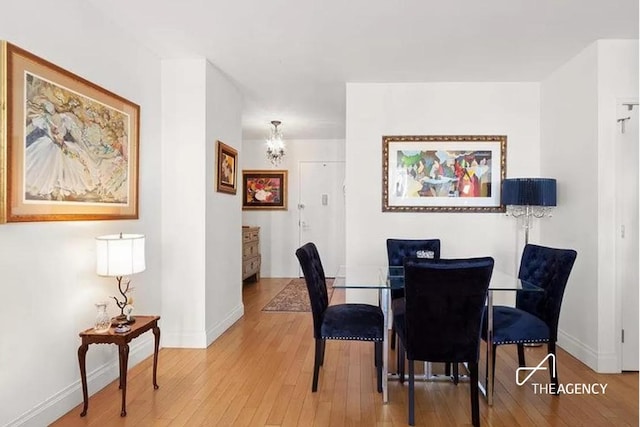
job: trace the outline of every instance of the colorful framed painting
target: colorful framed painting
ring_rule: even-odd
[[[507,137],[503,135],[456,136],[442,135],[433,136],[383,136],[382,212],[504,212],[504,208],[501,204],[501,187],[506,175],[506,151]]]
[[[220,141],[217,141],[217,191],[232,194],[237,194],[237,152],[236,150]]]
[[[243,170],[242,176],[243,188],[243,210],[252,210],[256,209],[269,210],[287,210],[287,170]]]
[[[140,107],[121,97],[12,44],[0,41],[0,104],[6,105],[0,123],[0,222],[133,219],[138,219],[138,171]]]

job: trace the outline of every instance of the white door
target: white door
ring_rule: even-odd
[[[313,242],[317,247],[327,277],[334,277],[340,265],[345,265],[345,196],[344,192],[345,162],[310,162],[300,162],[300,192],[298,205],[299,213],[299,240],[300,246],[308,242]]]
[[[639,141],[638,124],[639,118],[637,100],[635,105],[631,111],[624,105],[619,106],[618,113],[619,122],[616,142],[617,146],[619,163],[615,166],[618,170],[616,189],[617,225],[616,254],[616,264],[617,278],[620,282],[618,288],[622,294],[622,323],[623,335],[621,366],[623,370],[637,371],[639,360],[639,318],[638,311],[639,295],[638,291],[639,283],[639,251],[638,247],[639,233],[638,221],[639,185],[638,165],[640,160],[638,146]]]

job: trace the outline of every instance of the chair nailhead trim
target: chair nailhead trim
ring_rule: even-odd
[[[498,345],[505,344],[512,344],[533,343],[542,343],[550,341],[547,339],[531,339],[533,340],[528,340],[508,341],[494,341],[494,344]]]
[[[327,339],[344,340],[351,340],[370,341],[383,341],[383,339],[381,338],[372,338],[352,337],[322,337],[322,339],[327,340]]]

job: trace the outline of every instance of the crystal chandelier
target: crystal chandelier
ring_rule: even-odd
[[[271,133],[266,143],[267,147],[266,154],[267,159],[275,166],[278,166],[285,155],[285,146],[282,133],[278,128],[282,121],[275,120],[270,122],[273,126],[273,129],[271,129]]]

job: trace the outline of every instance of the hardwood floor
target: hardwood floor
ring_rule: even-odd
[[[320,372],[318,393],[311,392],[314,347],[311,313],[277,313],[260,311],[290,279],[263,279],[259,282],[244,285],[245,316],[207,349],[160,349],[157,390],[153,389],[151,375],[152,357],[128,371],[127,416],[120,418],[120,396],[116,380],[91,397],[87,416],[80,419],[81,404],[55,422],[55,426],[407,426],[407,385],[389,382],[390,404],[382,404],[382,396],[376,392],[372,343],[341,341],[327,341],[325,360]],[[555,396],[535,394],[530,386],[516,386],[514,373],[517,366],[516,346],[504,346],[498,350],[494,407],[489,408],[481,397],[480,405],[481,425],[489,426],[638,426],[638,374],[598,375],[560,348],[558,355],[558,371],[561,383],[608,383],[605,395],[569,395]],[[416,426],[471,425],[468,384],[416,382]],[[546,354],[545,347],[526,349],[528,365],[535,366]],[[546,383],[548,378],[545,371],[532,376],[537,382]],[[341,302],[345,296],[337,289],[331,303]]]

